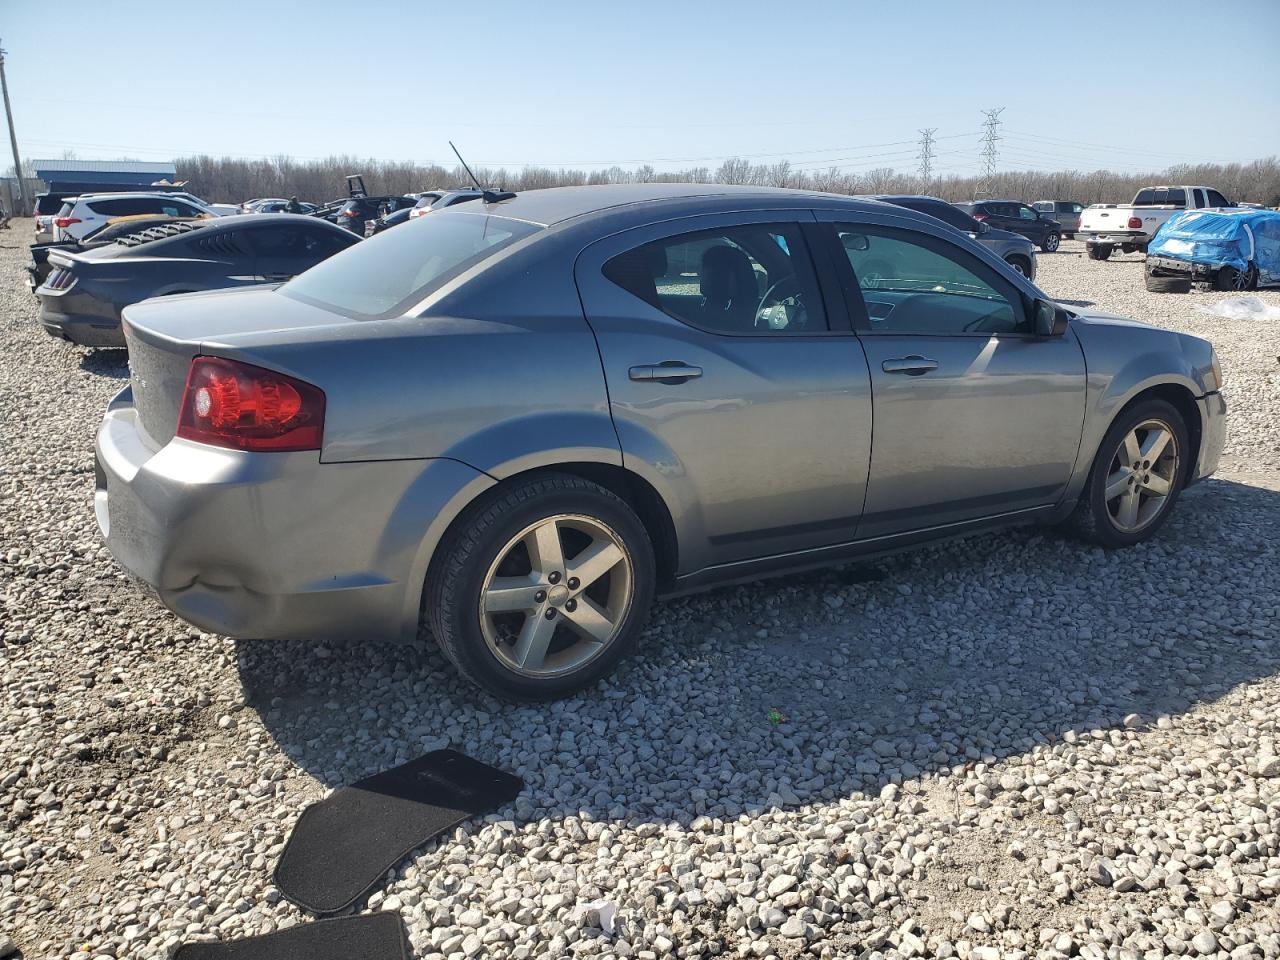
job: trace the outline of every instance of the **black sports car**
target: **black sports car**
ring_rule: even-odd
[[[153,297],[284,281],[360,241],[359,237],[328,222],[304,215],[280,214],[267,217],[250,214],[161,225],[82,252],[51,249],[47,257],[51,270],[36,293],[41,303],[41,321],[50,335],[88,346],[124,347],[120,312],[130,304]]]

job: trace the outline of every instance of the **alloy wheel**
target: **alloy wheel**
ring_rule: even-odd
[[[1045,239],[1044,249],[1048,252],[1055,252],[1058,248],[1060,244],[1060,237],[1057,233],[1052,233]]]
[[[1160,420],[1152,419],[1142,422],[1129,431],[1113,455],[1107,476],[1104,498],[1111,521],[1118,530],[1127,533],[1139,532],[1153,522],[1164,512],[1175,485],[1180,462],[1177,437],[1170,425]]]
[[[633,561],[621,537],[600,520],[582,515],[560,514],[534,522],[508,541],[486,573],[480,593],[479,614],[482,633],[491,652],[511,671],[523,676],[541,678],[556,677],[578,670],[599,656],[619,635],[635,594]]]

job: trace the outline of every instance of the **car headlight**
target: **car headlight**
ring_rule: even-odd
[[[1212,390],[1221,390],[1223,385],[1223,376],[1220,364],[1215,350],[1211,348],[1211,363],[1209,377],[1212,382],[1205,384]]]

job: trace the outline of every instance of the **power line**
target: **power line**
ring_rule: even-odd
[[[988,110],[983,112],[987,119],[982,123],[985,130],[982,140],[983,146],[982,156],[983,164],[983,175],[975,195],[978,199],[989,195],[998,159],[998,152],[997,145],[1000,139],[999,130],[1000,123],[999,116],[1005,108],[1001,107]]]

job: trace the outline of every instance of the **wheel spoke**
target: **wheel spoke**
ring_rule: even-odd
[[[574,593],[579,593],[603,576],[623,559],[623,553],[617,545],[609,541],[601,539],[594,542],[574,558],[568,572],[571,577],[576,577],[580,582]]]
[[[1151,494],[1162,496],[1166,496],[1169,494],[1171,487],[1170,481],[1162,477],[1155,473],[1151,473],[1143,485]]]
[[[484,610],[489,613],[509,612],[535,609],[538,605],[536,595],[542,587],[529,577],[494,577],[484,595]]]
[[[579,596],[576,608],[572,611],[565,609],[564,614],[569,626],[585,638],[603,643],[608,640],[614,630],[614,624],[609,619],[606,612],[585,596]]]
[[[1137,525],[1140,502],[1138,490],[1131,490],[1122,497],[1117,520],[1122,527],[1131,528]]]
[[[1136,431],[1130,431],[1125,438],[1124,443],[1124,448],[1125,454],[1128,458],[1128,466],[1134,467],[1140,464],[1142,457],[1141,450],[1137,438]]]
[[[1144,461],[1156,462],[1167,446],[1171,438],[1171,433],[1164,429],[1152,429],[1142,446],[1141,457]]]
[[[1132,475],[1132,471],[1123,466],[1108,478],[1104,499],[1109,502],[1126,493],[1129,488],[1129,479]]]
[[[556,571],[562,571],[564,567],[563,551],[557,520],[551,519],[536,527],[525,539],[533,571],[544,575]]]
[[[536,670],[543,665],[557,623],[557,619],[548,619],[539,612],[531,612],[526,618],[512,653],[515,663],[522,669]]]

